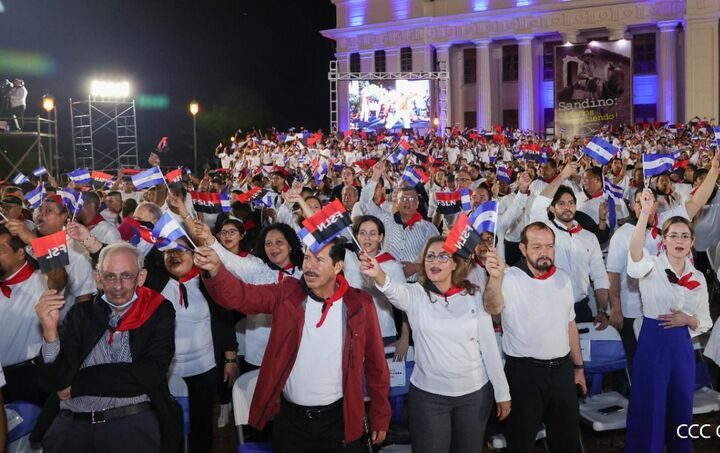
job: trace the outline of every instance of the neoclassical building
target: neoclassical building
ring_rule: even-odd
[[[337,28],[323,31],[324,36],[335,41],[338,70],[342,73],[423,72],[436,70],[440,61],[449,73],[447,88],[447,125],[491,128],[494,124],[517,125],[522,128],[551,131],[554,125],[553,51],[556,45],[626,39],[632,47],[633,69],[633,107],[635,120],[684,121],[694,116],[720,119],[720,0],[421,0],[332,0],[336,7]],[[346,129],[348,125],[347,82],[340,81],[337,87],[339,128]]]

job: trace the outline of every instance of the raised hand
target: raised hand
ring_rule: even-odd
[[[492,246],[488,251],[486,257],[485,268],[491,278],[496,278],[498,279],[504,277],[505,264],[503,260],[497,253],[496,249]]]
[[[194,255],[194,264],[203,270],[208,271],[211,276],[215,276],[220,269],[221,263],[218,255],[212,248],[205,246],[201,246],[196,251]]]
[[[35,307],[35,310],[40,322],[43,332],[44,339],[48,342],[52,342],[58,339],[57,331],[60,318],[60,311],[66,302],[63,295],[59,294],[57,290],[50,289],[43,293]]]

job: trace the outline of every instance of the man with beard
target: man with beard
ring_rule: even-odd
[[[487,252],[486,267],[489,277],[484,294],[484,306],[490,315],[501,315],[503,331],[502,348],[506,355],[505,371],[513,400],[513,408],[506,422],[507,452],[524,453],[534,450],[537,427],[544,422],[553,452],[576,453],[579,442],[579,416],[576,386],[585,394],[586,386],[578,334],[573,307],[573,286],[569,275],[554,266],[555,250],[555,235],[550,227],[541,222],[530,223],[522,232],[520,250],[525,259],[516,266],[506,269],[504,263],[494,249]]]
[[[250,410],[250,424],[260,430],[274,416],[273,450],[285,452],[358,452],[364,449],[365,387],[370,400],[369,420],[372,442],[379,445],[384,441],[391,413],[387,397],[389,389],[389,374],[376,312],[372,299],[366,292],[350,287],[340,272],[344,268],[345,242],[340,238],[335,238],[317,253],[308,251],[303,262],[303,275],[301,279],[287,278],[276,284],[250,285],[234,277],[221,263],[215,251],[208,247],[200,247],[195,256],[195,264],[206,272],[202,279],[211,297],[222,306],[249,314],[265,313],[273,315],[273,325],[265,356],[273,359],[263,361]]]
[[[566,166],[558,178],[546,187],[533,202],[530,212],[530,222],[543,222],[553,230],[556,240],[556,265],[571,277],[575,304],[574,309],[577,322],[592,322],[593,318],[589,303],[589,288],[592,280],[597,306],[597,315],[594,320],[603,330],[609,323],[608,306],[609,297],[608,293],[609,283],[608,277],[603,261],[600,245],[596,236],[584,228],[575,218],[577,207],[577,199],[572,189],[561,185],[563,180],[575,171],[572,163]],[[607,219],[607,204],[599,205],[601,219]],[[553,214],[550,219],[548,213]]]

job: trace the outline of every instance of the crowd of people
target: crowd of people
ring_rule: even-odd
[[[168,390],[168,375],[183,378],[189,394],[189,450],[195,453],[213,451],[213,423],[227,424],[233,384],[240,374],[260,369],[248,420],[259,431],[271,421],[274,452],[358,451],[385,443],[391,419],[389,362],[414,361],[406,406],[413,452],[480,452],[489,433],[504,432],[509,452],[533,452],[537,429],[543,423],[553,452],[576,452],[580,441],[578,400],[588,393],[577,323],[593,323],[596,330],[616,329],[620,334],[632,377],[621,390],[629,397],[625,452],[691,452],[691,438],[675,434],[677,426],[691,423],[696,362],[691,339],[713,329],[709,297],[717,281],[714,254],[720,239],[719,151],[714,124],[697,118],[687,124],[641,124],[601,130],[598,135],[617,151],[604,166],[585,150],[591,137],[545,138],[526,131],[508,129],[435,131],[423,136],[407,130],[398,133],[281,131],[239,132],[216,149],[218,168],[200,175],[182,170],[141,190],[133,169],[119,169],[116,179],[58,181],[48,173],[2,185],[0,239],[0,383],[4,403],[27,401],[43,408],[31,437],[47,452],[90,451],[179,451],[184,439],[182,412]],[[469,257],[448,251],[448,237],[459,218],[493,200],[498,203],[495,229],[483,232]],[[337,199],[353,224],[317,248],[306,248],[302,237],[315,217]],[[36,240],[65,231],[68,263],[44,272],[38,264]],[[650,176],[642,161],[654,154],[673,155],[672,170]],[[708,339],[704,354],[720,364],[720,327]],[[148,236],[176,222],[182,234]],[[238,356],[237,323],[245,326],[243,354]],[[0,410],[0,452],[5,446],[4,413]],[[68,203],[65,193],[79,190],[82,203]],[[160,167],[160,157],[151,153],[149,166]],[[464,202],[448,203],[449,194]]]

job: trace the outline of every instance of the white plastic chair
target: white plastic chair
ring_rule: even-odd
[[[233,412],[238,436],[239,444],[243,445],[244,441],[242,426],[248,424],[250,407],[260,370],[258,369],[240,375],[234,384],[232,390]]]

